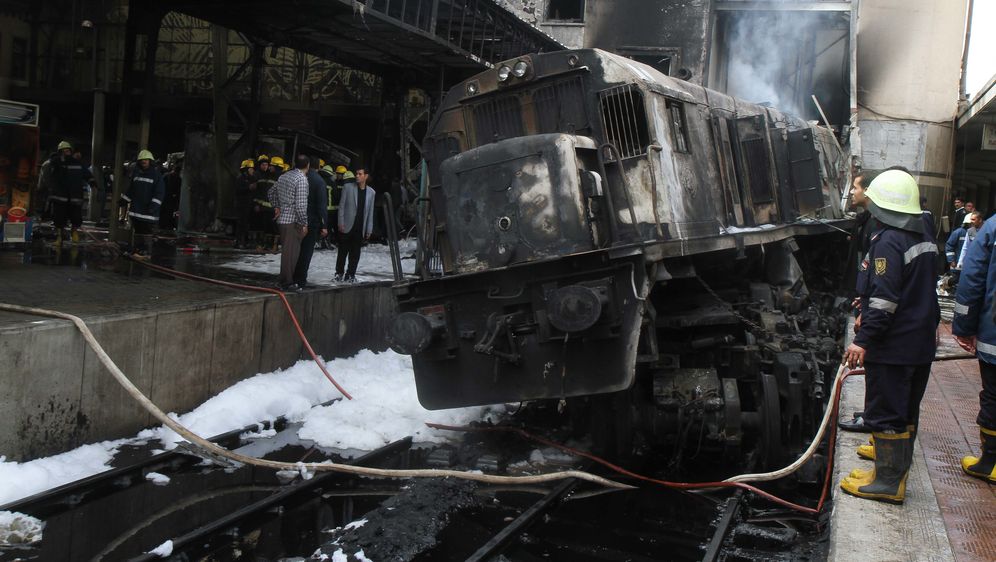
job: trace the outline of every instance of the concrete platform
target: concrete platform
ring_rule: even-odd
[[[959,462],[965,454],[979,454],[979,438],[975,417],[978,411],[978,393],[981,387],[977,362],[953,351],[949,342],[951,325],[942,324],[940,331],[943,345],[933,366],[930,380],[921,408],[921,425],[915,448],[914,463],[907,485],[907,496],[904,506],[895,506],[856,498],[839,491],[838,482],[855,467],[869,468],[872,463],[858,458],[854,449],[867,441],[868,434],[840,432],[836,449],[834,511],[832,515],[830,560],[835,562],[868,561],[968,561],[996,560],[996,488],[962,473]],[[853,412],[863,410],[864,377],[855,376],[846,381],[841,406],[841,417],[849,418]]]
[[[246,377],[287,367],[306,355],[285,309],[276,296],[235,290],[160,275],[92,244],[51,254],[50,246],[30,255],[0,251],[0,302],[59,310],[83,317],[110,356],[139,387],[166,411],[184,412]],[[0,419],[6,420],[0,433],[0,455],[19,461],[69,450],[81,444],[133,435],[151,422],[146,412],[133,402],[104,369],[76,329],[68,322],[0,311]],[[327,359],[349,356],[362,349],[385,350],[383,335],[395,308],[390,282],[319,288],[287,295],[315,351]],[[230,277],[232,272],[214,271],[196,259],[179,259],[171,255],[155,258],[166,265],[212,277]],[[242,283],[271,285],[273,278],[239,276]]]

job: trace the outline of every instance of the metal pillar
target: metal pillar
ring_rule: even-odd
[[[98,73],[99,29],[95,28],[91,31],[93,35],[92,50],[92,69],[94,98],[93,103],[93,114],[91,148],[91,160],[93,173],[97,188],[91,191],[88,220],[95,222],[101,218],[106,199],[104,191],[104,176],[102,168],[105,131],[105,119],[106,97],[105,91],[101,87]]]
[[[129,16],[126,23],[125,34],[124,56],[122,68],[122,85],[119,103],[115,142],[114,170],[111,209],[109,224],[109,234],[111,240],[118,240],[122,238],[118,221],[119,211],[119,201],[124,190],[125,175],[124,166],[127,127],[134,71],[133,66],[135,55],[139,21],[137,14],[138,2],[132,0],[129,4]]]
[[[117,222],[119,211],[118,201],[123,193],[126,180],[124,166],[129,117],[131,108],[131,98],[135,91],[138,77],[134,67],[137,39],[139,33],[146,35],[146,59],[142,105],[142,119],[139,140],[143,148],[147,145],[149,134],[149,118],[151,111],[151,95],[154,84],[154,66],[159,27],[165,14],[146,0],[130,0],[125,32],[125,43],[121,95],[116,132],[114,178],[111,207],[110,228],[110,236],[112,240],[124,239],[119,237],[120,228]]]
[[[215,216],[220,216],[231,209],[234,203],[231,183],[227,177],[229,173],[227,166],[228,140],[228,112],[229,106],[225,91],[228,79],[227,65],[228,53],[228,30],[218,25],[211,25],[213,73],[213,138],[215,146],[215,184],[217,188],[215,206]]]

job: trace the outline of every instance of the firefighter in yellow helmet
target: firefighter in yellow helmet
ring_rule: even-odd
[[[237,248],[245,247],[248,243],[249,227],[252,215],[253,203],[258,186],[259,177],[256,171],[254,159],[246,159],[241,164],[239,177],[237,178],[235,198],[237,215],[236,236],[235,244]]]
[[[273,208],[268,198],[268,193],[275,183],[279,174],[270,157],[265,154],[260,154],[256,160],[257,167],[256,171],[257,179],[257,186],[252,197],[254,203],[253,210],[253,216],[250,229],[270,238],[268,245],[275,245],[277,230],[274,218]],[[278,156],[272,159],[282,161]]]
[[[54,223],[57,233],[56,244],[61,244],[63,240],[63,229],[69,224],[71,228],[71,239],[74,243],[79,241],[78,230],[82,223],[82,210],[84,191],[84,185],[92,176],[79,160],[73,156],[73,147],[67,140],[59,143],[57,152],[47,163],[51,171],[52,187],[49,199],[51,205]]]
[[[160,219],[160,209],[165,193],[165,184],[161,174],[155,164],[153,155],[148,149],[143,149],[138,153],[137,162],[132,171],[127,190],[122,196],[123,203],[129,206],[128,214],[132,222],[134,238],[133,250],[137,253],[142,254],[151,249],[151,243],[154,230]]]
[[[856,286],[860,299],[861,322],[853,342],[845,351],[844,360],[849,367],[864,366],[866,373],[865,425],[873,431],[874,467],[871,471],[855,470],[839,485],[847,493],[861,498],[900,504],[904,502],[907,478],[912,461],[920,407],[936,349],[936,330],[940,317],[935,287],[937,246],[932,234],[925,226],[919,200],[919,189],[911,174],[898,170],[889,170],[876,177],[865,192],[868,210],[880,225],[871,235],[869,250],[861,264]]]

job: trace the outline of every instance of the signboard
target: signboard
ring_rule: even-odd
[[[37,127],[39,122],[39,105],[18,102],[10,100],[0,99],[0,125],[16,125]]]
[[[982,150],[996,150],[996,125],[990,124],[984,124],[982,139]]]

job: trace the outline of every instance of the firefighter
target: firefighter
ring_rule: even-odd
[[[149,150],[144,149],[139,152],[136,165],[132,171],[131,178],[126,192],[122,197],[121,204],[130,206],[128,214],[132,221],[135,240],[133,247],[136,253],[143,255],[149,247],[154,226],[159,222],[160,209],[165,191],[164,179],[153,162],[155,158]]]
[[[252,214],[253,200],[256,195],[259,177],[255,170],[255,162],[251,159],[246,159],[240,165],[240,175],[236,183],[236,207],[238,218],[235,247],[245,247],[248,241],[249,225]]]
[[[857,290],[860,298],[861,323],[853,342],[845,351],[844,360],[848,367],[864,366],[866,374],[866,396],[865,425],[873,431],[875,468],[870,471],[855,471],[841,481],[841,487],[846,493],[867,499],[900,504],[904,501],[907,476],[912,462],[913,446],[919,415],[919,409],[936,349],[936,328],[941,318],[935,290],[937,245],[931,234],[925,230],[917,184],[909,173],[890,169],[874,179],[866,192],[868,210],[882,226],[872,234],[867,257],[862,262],[857,281]]]
[[[984,223],[965,253],[960,281],[957,289],[952,331],[955,341],[965,350],[976,354],[979,361],[982,389],[979,396],[980,404],[979,413],[976,419],[980,429],[981,453],[980,457],[966,456],[961,459],[961,468],[966,474],[996,484],[996,319],[994,315],[994,303],[996,299],[996,267],[993,263],[996,257],[993,247],[996,240],[996,216]]]
[[[273,208],[268,198],[268,193],[275,183],[279,174],[268,156],[260,153],[256,161],[258,168],[255,173],[258,177],[256,189],[252,199],[255,204],[253,208],[254,222],[252,230],[260,232],[270,238],[271,243],[275,246],[276,230]],[[273,160],[279,160],[278,156]]]
[[[56,239],[56,244],[62,244],[65,228],[68,222],[71,226],[71,239],[73,243],[79,242],[79,235],[78,230],[82,223],[82,209],[84,189],[84,184],[91,178],[91,174],[73,154],[72,144],[67,141],[63,141],[58,144],[57,153],[49,160],[52,177],[52,191],[48,198],[51,203],[54,225],[57,230]]]
[[[327,210],[328,216],[333,217],[337,215],[339,195],[341,190],[336,183],[336,176],[334,168],[326,164],[318,171],[326,185],[326,192]],[[326,237],[321,240],[321,248],[328,249],[335,243],[337,229],[330,228]]]

